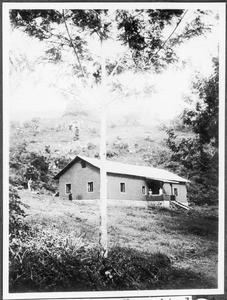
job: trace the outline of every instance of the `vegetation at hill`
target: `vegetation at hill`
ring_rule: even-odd
[[[177,137],[176,131],[174,131],[174,127],[167,130],[168,134],[167,144],[171,151],[170,158],[168,166],[173,170],[188,178],[191,182],[188,188],[188,196],[192,203],[199,205],[218,205],[218,166],[219,160],[218,155],[219,137],[219,64],[217,58],[213,59],[214,68],[214,72],[212,76],[208,78],[198,78],[193,83],[193,93],[197,95],[197,100],[194,104],[194,107],[185,110],[182,116],[182,125],[190,129],[193,134],[191,137]]]
[[[89,115],[77,111],[72,114],[68,115],[68,113],[60,118],[47,119],[43,118],[38,118],[23,122],[11,121],[10,132],[10,181],[14,186],[26,188],[28,179],[32,178],[35,189],[39,190],[43,188],[53,192],[57,192],[57,183],[53,181],[54,175],[59,171],[72,159],[78,154],[99,158],[99,123],[97,119]],[[153,127],[134,122],[135,116],[130,116],[123,118],[122,122],[110,123],[107,132],[107,159],[128,163],[158,167],[165,165],[169,150],[165,144],[164,139],[167,135],[164,129],[157,127]],[[77,139],[74,139],[76,133]],[[79,129],[76,132],[75,128]]]
[[[81,201],[77,202],[63,201],[55,197],[22,190],[18,194],[21,207],[27,216],[22,218],[24,227],[22,231],[15,231],[15,222],[11,220],[10,233],[10,292],[87,291],[122,290],[215,288],[217,284],[217,255],[218,247],[217,242],[218,220],[216,210],[207,211],[207,216],[201,211],[182,212],[158,208],[148,210],[143,208],[111,206],[108,207],[108,241],[110,250],[108,259],[103,259],[99,253],[98,237],[99,233],[98,210],[98,203]],[[11,200],[15,192],[11,193]]]

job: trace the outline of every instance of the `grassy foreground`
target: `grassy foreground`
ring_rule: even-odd
[[[107,260],[103,260],[99,255],[98,242],[99,209],[97,203],[91,203],[62,201],[51,196],[39,195],[22,190],[20,194],[22,202],[28,204],[27,215],[27,220],[32,229],[26,241],[22,242],[16,238],[12,241],[10,253],[10,292],[61,291],[128,290],[151,289],[180,289],[217,288],[217,255],[218,249],[217,240],[218,224],[216,215],[199,211],[182,212],[159,209],[148,210],[143,208],[131,207],[108,206],[108,233],[109,255]]]

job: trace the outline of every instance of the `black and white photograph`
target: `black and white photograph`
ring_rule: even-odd
[[[190,300],[192,295],[200,295],[203,300],[207,295],[224,295],[224,182],[225,94],[225,4],[216,2],[202,3],[196,2],[180,3],[156,2],[144,3],[104,2],[80,3],[17,2],[3,4],[3,220],[3,299],[73,299],[149,297]]]

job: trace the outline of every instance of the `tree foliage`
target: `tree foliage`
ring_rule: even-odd
[[[217,58],[213,58],[214,70],[214,75],[207,79],[198,79],[193,85],[194,92],[197,94],[200,100],[196,104],[195,109],[187,111],[183,117],[185,124],[191,126],[194,133],[198,135],[200,139],[202,144],[211,143],[213,147],[218,147],[218,128],[219,124],[218,120],[219,102],[219,67]]]
[[[125,71],[127,68],[140,71],[150,70],[160,71],[169,64],[178,60],[174,47],[178,44],[197,35],[203,34],[209,28],[202,20],[203,13],[199,11],[195,11],[195,16],[193,21],[185,26],[183,32],[177,33],[175,30],[181,22],[187,11],[179,9],[159,9],[111,10],[99,10],[95,9],[73,10],[66,9],[61,11],[57,10],[17,10],[10,10],[10,18],[12,26],[21,29],[30,36],[35,37],[42,41],[48,41],[50,46],[46,53],[50,61],[61,61],[64,50],[71,49],[77,58],[73,64],[77,76],[85,75],[92,76],[95,83],[99,82],[101,66],[101,62],[89,50],[89,41],[97,36],[101,40],[109,40],[113,39],[126,53],[122,61],[119,61],[119,56],[109,57],[106,62],[106,67],[109,75],[115,68],[115,74]],[[174,29],[174,36],[170,35],[166,35],[165,30]],[[86,60],[86,64],[81,65],[82,60]]]
[[[20,187],[27,188],[27,183],[30,178],[33,182],[32,185],[34,189],[38,191],[43,188],[49,191],[54,192],[56,191],[56,184],[53,179],[54,175],[54,171],[50,168],[52,162],[49,155],[45,155],[41,153],[31,152],[27,151],[27,142],[20,143],[22,144],[17,144],[10,148],[9,167],[10,165],[10,176],[9,180],[11,184],[15,187]],[[60,157],[57,161],[61,161]]]
[[[167,130],[168,135],[167,144],[172,152],[169,165],[170,168],[191,180],[189,191],[190,202],[198,204],[217,204],[218,198],[218,123],[219,98],[218,89],[219,83],[218,60],[214,58],[214,73],[211,77],[206,79],[202,78],[196,80],[193,84],[193,92],[196,94],[197,98],[194,108],[185,110],[183,117],[183,124],[190,127],[193,133],[193,136],[189,138],[178,138],[175,131],[172,129]]]

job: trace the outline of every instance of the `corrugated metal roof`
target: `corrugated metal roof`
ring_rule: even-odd
[[[120,174],[129,175],[148,178],[149,179],[157,180],[167,182],[189,182],[188,180],[181,177],[177,175],[163,169],[155,168],[151,167],[134,165],[116,162],[106,160],[106,171],[109,173]],[[58,173],[55,177],[57,179],[71,167],[76,161],[76,160],[81,159],[100,169],[100,167],[101,163],[99,159],[90,158],[90,157],[81,156],[77,156],[73,161],[68,164],[65,168]]]

